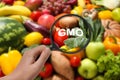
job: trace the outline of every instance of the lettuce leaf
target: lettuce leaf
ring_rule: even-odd
[[[104,73],[104,76],[105,80],[120,80],[120,55],[119,53],[116,57],[114,54],[111,50],[106,50],[106,55],[101,56],[97,61],[98,70],[100,73]]]

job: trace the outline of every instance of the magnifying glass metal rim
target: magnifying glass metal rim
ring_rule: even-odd
[[[82,17],[76,14],[68,14],[64,15],[55,20],[53,24],[52,25],[51,29],[50,30],[50,37],[52,46],[49,48],[52,50],[57,50],[67,54],[74,54],[83,50],[84,50],[90,41],[91,37],[92,29],[90,24]],[[81,18],[84,23],[85,27],[87,27],[89,30],[89,34],[88,39],[85,45],[81,48],[79,48],[81,49],[73,52],[66,52],[60,49],[54,41],[54,39],[52,33],[53,30],[55,25],[61,18],[66,17],[68,16],[74,16],[79,17],[80,20]]]

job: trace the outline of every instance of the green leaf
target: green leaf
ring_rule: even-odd
[[[93,20],[89,17],[85,17],[86,21],[91,25],[92,31],[91,37],[91,41],[98,42],[98,41],[102,41],[103,31],[104,33],[104,27],[103,27],[100,19],[97,19]],[[82,25],[84,24],[80,23],[78,24]],[[86,30],[86,32],[87,32],[87,31]]]
[[[106,50],[106,55],[101,56],[97,61],[98,70],[100,73],[104,73],[104,76],[105,80],[120,80],[120,76],[119,78],[120,72],[120,68],[119,70],[120,66],[120,55],[118,55],[114,56],[114,53],[110,50]]]
[[[68,39],[64,41],[65,45],[66,45],[70,48],[74,48],[75,46],[74,47],[75,43],[74,42],[75,38],[68,38]]]
[[[66,45],[70,48],[81,47],[85,46],[86,43],[88,39],[86,37],[82,36],[80,37],[72,38],[68,38],[68,39],[64,41],[65,45]]]

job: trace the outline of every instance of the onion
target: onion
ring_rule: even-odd
[[[73,16],[68,16],[61,18],[59,21],[59,26],[62,28],[68,28],[77,27],[78,25],[78,18]]]

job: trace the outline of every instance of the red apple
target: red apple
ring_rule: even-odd
[[[80,76],[78,76],[74,79],[77,80],[84,80],[84,78]]]
[[[43,13],[41,14],[52,14],[49,12],[51,11],[47,9],[43,9],[41,12]]]
[[[2,2],[6,3],[4,4],[12,5],[14,1],[15,0],[2,0]]]
[[[38,24],[43,26],[47,28],[49,31],[50,29],[51,28],[53,23],[54,23],[55,19],[56,18],[52,15],[48,14],[44,14],[40,16],[38,20]]]
[[[44,0],[26,0],[25,6],[29,8],[31,10],[36,10],[41,4],[42,6],[43,1]]]

